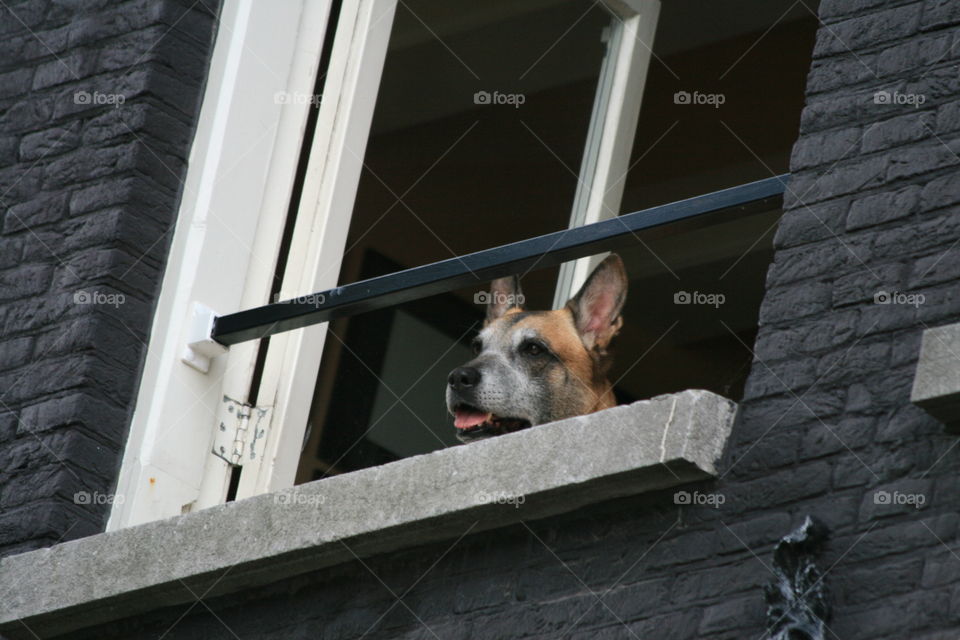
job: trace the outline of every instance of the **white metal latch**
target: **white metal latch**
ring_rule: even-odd
[[[211,363],[211,359],[228,351],[227,347],[213,340],[212,335],[213,324],[217,315],[212,309],[198,302],[193,302],[186,331],[186,346],[181,356],[181,361],[193,368],[203,373],[207,373]]]
[[[232,465],[242,465],[256,460],[263,455],[262,448],[270,423],[272,407],[252,406],[233,399],[227,396],[223,396],[218,418],[218,425],[215,435],[212,453]]]

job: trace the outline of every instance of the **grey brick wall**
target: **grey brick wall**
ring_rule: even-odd
[[[215,26],[216,2],[179,0],[28,0],[0,6],[0,555],[23,551],[103,531],[107,504],[76,504],[76,492],[107,496],[114,487],[162,273],[203,88]]]
[[[769,273],[755,360],[721,479],[698,488],[725,496],[722,507],[676,507],[670,493],[621,500],[560,517],[358,562],[254,591],[169,610],[96,631],[87,637],[150,638],[169,630],[169,638],[231,637],[231,631],[261,638],[411,638],[611,638],[708,639],[762,637],[766,621],[760,586],[769,580],[772,545],[810,512],[833,531],[821,562],[835,604],[831,638],[955,639],[960,620],[960,560],[956,555],[960,505],[960,450],[953,436],[908,401],[922,330],[929,326],[960,321],[960,19],[960,4],[949,0],[823,0],[801,134],[792,157],[793,178]],[[876,503],[877,491],[923,496],[923,507]],[[925,296],[923,304],[876,304],[880,292]],[[891,95],[889,103],[876,103],[878,91]]]
[[[801,133],[792,157],[793,180],[769,273],[754,363],[721,479],[694,488],[724,495],[722,507],[677,507],[670,492],[610,502],[563,516],[352,563],[248,592],[164,610],[75,636],[105,638],[356,638],[551,638],[598,639],[636,637],[714,640],[763,636],[765,620],[760,585],[770,580],[770,554],[777,539],[811,513],[833,531],[821,562],[835,604],[831,638],[955,640],[960,620],[960,561],[957,557],[960,459],[958,440],[908,401],[922,330],[960,319],[960,75],[960,5],[953,0],[824,0]],[[124,406],[104,391],[103,396],[62,399],[71,409],[34,408],[39,415],[122,413]],[[26,331],[26,342],[4,341],[12,360],[44,362],[34,355],[41,338]],[[923,507],[876,501],[877,492],[924,497]],[[875,303],[879,291],[924,297],[923,304]],[[24,282],[53,278],[61,273],[40,259]],[[53,321],[46,308],[26,302],[26,323]],[[923,96],[923,104],[905,104],[903,96]],[[876,93],[888,92],[891,101],[877,104]],[[99,355],[105,370],[117,364]]]

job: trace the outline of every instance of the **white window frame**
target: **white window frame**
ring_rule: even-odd
[[[226,478],[226,464],[210,454],[215,419],[225,393],[244,395],[243,381],[250,379],[257,350],[256,341],[235,346],[227,357],[215,358],[205,374],[181,362],[193,302],[200,302],[216,310],[230,310],[267,303],[309,106],[305,99],[281,100],[261,89],[271,87],[297,99],[312,95],[330,4],[330,0],[290,0],[280,3],[240,0],[224,3],[176,224],[149,340],[146,358],[107,530],[111,530],[179,514],[196,506],[204,478]]]
[[[290,0],[281,4],[241,0],[225,5],[173,240],[108,531],[223,503],[230,478],[231,465],[210,453],[215,431],[225,411],[224,397],[244,400],[254,372],[258,340],[235,345],[226,356],[214,358],[206,374],[189,367],[182,358],[194,302],[224,313],[267,304],[308,111],[306,101],[263,102],[264,87],[283,87],[289,97],[312,94],[331,0]],[[287,298],[330,289],[337,284],[397,0],[343,0],[316,128],[281,289]],[[591,120],[570,226],[577,226],[617,215],[621,199],[660,6],[659,0],[604,0],[620,19],[614,23]],[[326,324],[273,335],[265,358],[257,403],[270,409],[269,423],[257,462],[244,465],[235,497],[242,498],[293,486],[324,343]],[[584,280],[592,264],[586,259],[564,266],[557,296],[563,300]],[[266,131],[260,148],[251,152],[249,136]]]

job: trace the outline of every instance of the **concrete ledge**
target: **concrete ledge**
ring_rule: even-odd
[[[196,601],[191,592],[209,597],[268,583],[362,557],[449,538],[570,511],[588,503],[669,487],[713,476],[731,427],[737,405],[710,392],[694,390],[660,397],[487,440],[451,448],[162,521],[107,533],[0,560],[0,583],[8,589],[0,610],[0,632],[12,638],[35,637],[17,620],[23,620],[34,633],[46,637],[172,605]]]
[[[911,397],[911,401],[945,424],[953,432],[960,431],[960,323],[925,330],[922,337],[921,351],[918,361]]]

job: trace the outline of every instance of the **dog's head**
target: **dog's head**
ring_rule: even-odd
[[[616,254],[611,254],[595,269],[581,289],[562,309],[551,311],[524,311],[517,277],[498,279],[492,283],[484,328],[474,340],[475,358],[450,373],[446,390],[447,408],[454,416],[459,438],[464,441],[520,430],[527,427],[607,408],[615,404],[611,387],[606,377],[609,362],[607,347],[622,325],[621,310],[626,298],[627,278],[622,262]]]

